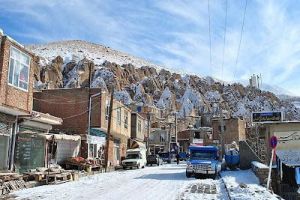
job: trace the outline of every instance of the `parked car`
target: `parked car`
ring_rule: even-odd
[[[158,166],[163,164],[163,160],[161,159],[159,155],[148,155],[147,158],[147,165],[151,165],[151,167],[154,163],[155,164]]]
[[[163,162],[170,163],[171,163],[172,158],[170,153],[168,152],[164,152],[166,153],[159,153],[159,156],[162,158]]]
[[[123,169],[129,168],[132,169],[133,167],[140,168],[144,168],[147,162],[146,157],[146,149],[144,148],[137,148],[135,149],[128,149],[126,152],[126,157],[122,162]]]
[[[199,178],[203,175],[208,175],[213,177],[214,178],[218,175],[221,170],[221,164],[218,160],[218,148],[214,146],[190,146],[189,149],[190,153],[190,157],[187,163],[186,173],[186,177],[189,178],[192,176],[195,176],[195,178]]]

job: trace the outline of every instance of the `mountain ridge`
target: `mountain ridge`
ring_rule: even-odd
[[[158,65],[153,64],[140,58],[100,45],[83,41],[75,40],[75,41],[54,42],[44,45],[39,45],[27,46],[27,48],[40,57],[40,65],[35,71],[36,87],[40,89],[68,87],[66,88],[82,87],[86,87],[88,82],[89,66],[92,66],[92,87],[100,87],[107,90],[112,83],[116,88],[116,97],[125,102],[134,102],[138,104],[150,104],[162,108],[173,110],[178,110],[182,118],[192,112],[195,112],[200,115],[207,114],[216,115],[219,111],[215,104],[210,102],[222,101],[221,108],[229,113],[230,116],[250,119],[252,111],[263,111],[280,110],[285,112],[288,120],[300,119],[300,113],[298,109],[289,102],[280,100],[277,96],[270,92],[244,86],[238,83],[230,84],[221,83],[210,77],[202,77],[195,75],[182,74],[169,71]]]

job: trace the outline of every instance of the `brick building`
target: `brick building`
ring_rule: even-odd
[[[5,170],[12,167],[13,163],[13,157],[12,150],[18,127],[18,116],[29,115],[32,109],[32,91],[33,79],[30,75],[33,69],[34,61],[34,55],[24,49],[24,47],[12,39],[8,36],[4,35],[2,30],[0,30],[0,170]]]
[[[34,92],[34,109],[42,112],[49,113],[53,115],[61,117],[64,121],[62,125],[59,129],[69,134],[73,134],[80,135],[82,139],[81,150],[81,157],[98,158],[101,150],[104,149],[106,133],[107,133],[110,96],[99,89],[95,88],[91,89],[87,88],[75,88],[73,89],[64,89],[44,90],[41,92]],[[112,116],[111,131],[111,138],[109,147],[109,161],[112,166],[119,165],[122,157],[126,156],[127,142],[130,137],[131,131],[131,110],[125,106],[120,102],[114,100]],[[89,100],[92,95],[91,103],[90,132],[89,129]]]
[[[15,166],[15,148],[18,143],[18,135],[24,131],[40,132],[47,133],[51,129],[54,124],[58,125],[61,123],[61,119],[41,113],[33,112],[32,108],[33,106],[33,83],[34,79],[33,72],[35,66],[37,65],[35,56],[20,44],[8,36],[3,34],[3,32],[0,28],[0,170],[14,170]],[[29,146],[29,150],[33,147]],[[19,152],[22,154],[25,152]]]
[[[245,127],[246,129],[246,123],[244,120],[237,118],[231,118],[227,119],[224,119],[224,144],[230,144],[234,141],[237,143],[242,140],[245,140],[246,138]],[[220,136],[221,130],[220,123],[219,119],[214,119],[212,120],[213,136],[213,140],[220,140]]]
[[[140,115],[137,113],[131,113],[131,137],[129,142],[129,146],[133,148],[137,147],[141,147],[146,148],[144,141],[145,141],[145,137],[147,137],[147,131],[146,122],[145,118]]]

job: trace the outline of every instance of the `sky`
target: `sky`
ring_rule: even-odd
[[[276,89],[288,94],[300,96],[300,3],[296,0],[125,0],[70,0],[66,1],[56,0],[0,0],[0,27],[4,32],[23,44],[33,44],[64,40],[79,39],[101,44],[128,53],[181,72],[197,74],[201,76],[209,76],[229,82],[240,81],[246,83],[252,74],[261,74],[263,85],[272,85]]]

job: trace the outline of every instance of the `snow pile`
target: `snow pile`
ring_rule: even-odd
[[[271,194],[266,188],[259,185],[259,181],[258,179],[251,170],[241,170],[239,171],[228,171],[222,172],[222,177],[229,192],[231,197],[231,199],[240,200],[253,200],[251,199],[260,200],[267,200],[265,199],[273,200],[278,199],[278,196],[274,194]]]
[[[172,93],[169,88],[170,87],[166,87],[163,92],[159,100],[156,105],[158,108],[162,109],[169,108],[171,107],[172,99]]]
[[[186,186],[184,191],[178,198],[178,199],[183,200],[199,200],[197,199],[205,200],[209,200],[218,199],[227,200],[228,198],[224,185],[220,180],[205,179],[203,180],[198,180],[194,182],[196,183],[192,183],[187,186]]]
[[[267,169],[270,168],[266,165],[262,163],[256,161],[252,161],[251,164],[258,168],[262,169],[267,168]]]
[[[133,102],[128,92],[126,91],[118,91],[114,93],[114,98],[117,100],[121,102],[125,105],[129,105]]]

